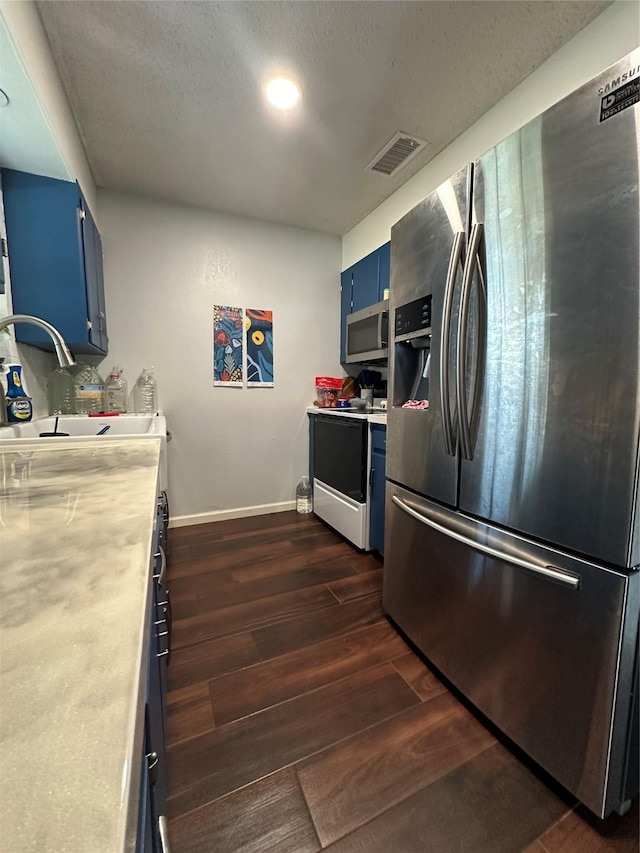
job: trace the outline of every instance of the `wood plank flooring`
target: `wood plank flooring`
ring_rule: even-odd
[[[635,853],[639,850],[637,801],[628,815],[600,822],[513,754],[435,676],[385,619],[381,606],[382,563],[374,556],[360,554],[315,518],[283,513],[173,530],[168,578],[174,614],[167,714],[170,835],[173,853],[456,853]]]

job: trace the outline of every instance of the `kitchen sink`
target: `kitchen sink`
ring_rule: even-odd
[[[159,489],[166,491],[168,487],[167,454],[167,443],[171,437],[167,431],[166,418],[160,414],[126,414],[115,416],[103,416],[89,417],[85,415],[51,416],[40,418],[27,423],[6,425],[0,428],[0,446],[5,442],[17,441],[20,446],[22,441],[66,442],[81,439],[96,440],[108,442],[120,438],[161,437],[159,475]],[[65,434],[57,437],[51,434],[55,432]]]
[[[32,439],[40,437],[44,433],[64,433],[73,438],[94,437],[107,428],[102,434],[109,437],[146,437],[166,434],[166,421],[163,415],[149,414],[126,415],[99,417],[89,417],[85,415],[55,416],[43,417],[24,424],[11,424],[0,428],[0,440],[13,439]]]

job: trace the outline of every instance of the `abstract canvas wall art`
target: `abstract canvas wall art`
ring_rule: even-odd
[[[245,317],[246,335],[247,381],[248,387],[274,387],[273,339],[273,316],[272,311],[247,308]]]
[[[214,386],[223,387],[243,387],[243,309],[238,307],[214,305],[213,315],[214,337],[213,353],[214,357]]]

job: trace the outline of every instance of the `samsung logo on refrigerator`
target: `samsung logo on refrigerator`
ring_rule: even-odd
[[[604,86],[599,88],[598,93],[600,97],[600,114],[599,119],[600,123],[637,104],[640,100],[640,65],[622,73]]]
[[[623,73],[609,82],[604,86],[599,88],[598,93],[601,96],[605,95],[630,80],[635,76],[640,74],[640,65],[632,69]]]

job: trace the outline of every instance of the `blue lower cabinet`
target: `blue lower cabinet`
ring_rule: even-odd
[[[145,747],[142,758],[140,792],[138,820],[138,833],[136,847],[136,853],[154,853],[154,848],[151,795],[150,774],[148,766],[147,753],[147,741],[145,736]]]
[[[372,549],[384,554],[385,501],[386,438],[386,427],[378,424],[371,424],[371,445],[370,492],[369,542]]]
[[[314,475],[314,441],[315,419],[315,415],[308,414],[309,422],[309,481],[313,489]]]
[[[147,662],[145,708],[145,729],[138,827],[138,839],[136,853],[161,853],[163,847],[160,835],[160,825],[166,814],[165,710],[166,702],[166,668],[169,650],[171,623],[171,616],[168,592],[164,586],[163,567],[165,563],[162,547],[164,532],[164,522],[160,506],[156,521],[151,568],[153,575],[152,597],[148,628],[149,636]]]

